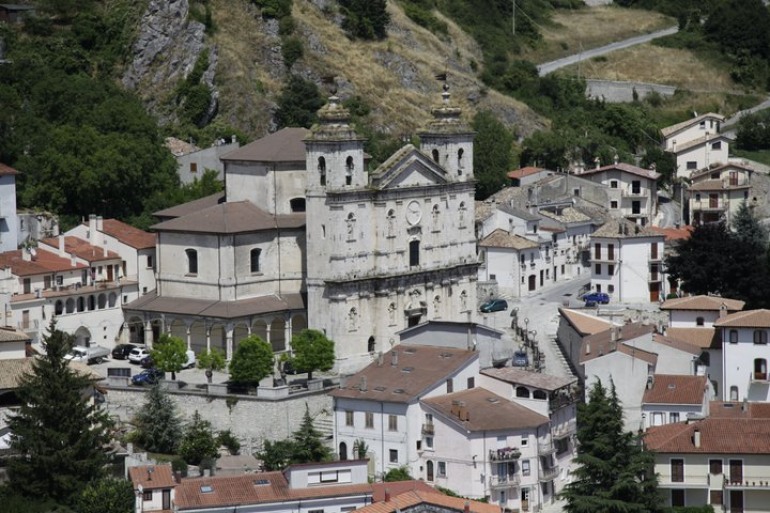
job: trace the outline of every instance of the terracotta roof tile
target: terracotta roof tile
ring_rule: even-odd
[[[507,177],[513,179],[518,179],[538,173],[543,172],[548,172],[546,169],[530,166],[525,167],[508,172]]]
[[[654,170],[646,169],[626,163],[620,163],[620,162],[593,169],[587,169],[578,176],[584,176],[615,170],[623,171],[638,176],[652,180],[658,180],[661,175]]]
[[[639,337],[654,333],[654,327],[637,323],[633,323],[619,327],[611,328],[606,331],[584,337],[581,346],[580,362],[581,364],[601,356],[617,351],[635,358],[639,358],[652,364],[657,363],[657,354],[645,350],[630,346],[627,343]],[[612,341],[612,330],[617,330],[616,341]]]
[[[304,140],[310,135],[310,131],[304,128],[284,128],[241,147],[223,156],[220,160],[267,162],[287,162],[292,161],[304,163],[306,156]]]
[[[744,327],[770,327],[770,310],[764,309],[743,311],[730,314],[715,321],[714,327],[735,327],[739,328]]]
[[[694,405],[702,404],[705,395],[707,391],[707,383],[706,376],[655,374],[653,384],[651,388],[645,390],[642,402],[648,404],[658,404],[681,405],[687,404]]]
[[[670,327],[666,329],[666,337],[676,339],[682,341],[690,345],[703,349],[711,348],[716,349],[721,346],[721,340],[719,336],[719,331],[713,328],[701,327],[684,328],[678,327]]]
[[[723,164],[695,171],[691,174],[690,178],[695,179],[703,175],[710,174],[716,172],[720,172],[724,170],[739,170],[748,172],[750,174],[754,172],[754,169],[748,166],[729,162]]]
[[[34,259],[25,260],[21,250],[17,250],[0,253],[0,268],[10,267],[13,274],[17,276],[26,276],[46,274],[53,272],[62,272],[77,269],[87,268],[87,265],[80,263],[73,265],[70,257],[61,257],[53,252],[38,248]]]
[[[563,377],[540,373],[512,367],[506,367],[502,368],[489,368],[481,371],[482,374],[510,383],[530,386],[544,390],[553,391],[563,388],[577,381],[575,377]]]
[[[491,233],[479,242],[479,246],[485,247],[513,249],[518,250],[539,248],[538,244],[524,237],[515,234],[511,234],[503,229],[496,229]]]
[[[734,402],[712,401],[709,404],[709,416],[713,418],[739,418],[762,419],[770,419],[770,403],[752,402]]]
[[[719,311],[724,304],[728,312],[733,312],[742,310],[746,302],[740,300],[725,298],[719,296],[697,295],[695,296],[689,296],[670,299],[661,304],[661,310],[689,310],[712,311]]]
[[[677,423],[654,427],[650,428],[644,436],[645,445],[652,451],[660,453],[691,454],[696,453],[727,454],[770,454],[770,423],[765,419],[751,419],[717,418],[710,417],[696,422],[688,423]],[[700,432],[700,447],[694,447],[694,434],[696,427]]]
[[[705,180],[694,183],[689,187],[689,191],[716,191],[729,190],[750,189],[751,185],[747,183],[740,185],[730,185],[729,182],[718,179],[713,179],[709,180]]]
[[[7,165],[0,162],[0,176],[7,175],[15,175],[20,173],[20,172],[13,168]]]
[[[423,504],[431,505],[460,512],[464,511],[467,502],[471,513],[500,513],[500,507],[494,504],[481,502],[457,497],[450,497],[436,492],[416,491],[410,491],[391,498],[389,502],[377,502],[371,505],[355,510],[359,513],[385,513],[408,512],[415,508],[416,512],[424,510],[416,507]]]
[[[344,385],[330,393],[333,397],[363,399],[399,403],[408,403],[418,398],[429,389],[437,385],[457,371],[478,359],[478,353],[473,351],[434,346],[399,344],[390,352],[382,355],[382,364],[376,361],[349,378]],[[393,365],[393,353],[396,353],[397,364]]]
[[[164,488],[174,488],[177,484],[174,478],[173,471],[171,465],[147,465],[141,466],[129,467],[129,477],[135,488],[141,484],[144,489],[148,490]]]
[[[655,237],[663,238],[663,236],[646,226],[642,227],[632,222],[625,219],[620,219],[612,218],[608,220],[592,234],[592,237],[598,237],[613,238],[617,239],[624,238]]]
[[[653,337],[653,341],[659,344],[698,356],[702,353],[702,348],[695,344],[670,336],[665,336],[654,332]]]
[[[421,480],[406,480],[408,481],[386,482],[372,483],[373,494],[372,499],[373,502],[380,502],[385,500],[385,494],[387,490],[391,497],[395,497],[407,492],[414,491],[433,493],[440,493],[425,482]]]
[[[73,254],[77,257],[90,263],[112,260],[120,260],[120,255],[114,251],[108,250],[105,251],[105,247],[94,246],[87,241],[74,236],[64,236],[64,249],[67,255]],[[52,237],[41,240],[40,243],[52,247],[54,252],[59,250],[59,237]]]
[[[649,228],[658,233],[664,235],[665,239],[665,242],[671,242],[689,239],[695,227],[689,225],[685,225],[678,228],[673,227],[664,228],[652,226]]]
[[[445,421],[454,424],[464,430],[472,432],[485,431],[533,429],[549,422],[548,418],[485,389],[480,387],[462,391],[422,400],[421,403],[442,414]],[[465,409],[466,415],[458,414],[456,403],[460,401]]]
[[[154,248],[156,244],[156,235],[139,229],[115,219],[104,219],[102,232],[113,237],[121,242],[136,249],[141,249]]]
[[[608,330],[613,324],[605,320],[580,311],[569,309],[559,308],[559,312],[564,319],[581,335],[591,335]]]

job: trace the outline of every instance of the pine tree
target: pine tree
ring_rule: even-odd
[[[175,404],[159,386],[155,385],[150,390],[142,407],[137,413],[134,419],[136,430],[137,441],[146,451],[168,454],[175,452],[182,434],[181,420],[177,414]]]
[[[23,457],[9,459],[9,475],[11,488],[26,496],[51,499],[63,503],[72,503],[80,493],[85,484],[101,477],[108,459],[104,447],[109,441],[108,428],[111,424],[106,414],[93,404],[91,394],[85,393],[93,385],[90,378],[73,370],[64,358],[74,342],[74,337],[58,330],[52,320],[49,330],[50,334],[44,337],[45,354],[34,359],[31,372],[21,378],[17,394],[21,405],[18,413],[10,417],[9,426],[13,434],[11,447]]]
[[[622,409],[613,384],[608,392],[598,380],[589,391],[589,403],[580,405],[578,415],[578,455],[575,462],[579,465],[573,473],[575,479],[565,487],[561,496],[567,500],[566,511],[570,513],[655,513],[662,511],[661,502],[657,489],[657,479],[654,472],[652,455],[642,449],[639,439],[629,432],[623,432],[623,416]]]
[[[183,459],[188,463],[194,465],[199,465],[206,460],[214,458],[218,455],[218,445],[209,421],[202,419],[197,409],[194,414],[191,422],[186,429],[180,445],[179,452]]]
[[[748,206],[747,202],[744,200],[740,205],[733,220],[732,226],[738,239],[756,248],[757,256],[764,253],[767,247],[768,237],[766,230],[760,225],[758,220]]]
[[[308,407],[306,403],[306,411],[299,429],[293,433],[294,445],[294,453],[292,456],[292,463],[322,462],[329,459],[331,454],[330,450],[323,442],[321,433],[314,427],[312,418],[310,415]]]

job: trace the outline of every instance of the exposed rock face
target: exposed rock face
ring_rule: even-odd
[[[202,23],[188,19],[189,9],[189,0],[151,0],[147,9],[142,18],[138,36],[132,48],[133,58],[122,79],[123,85],[129,89],[136,90],[146,103],[149,110],[161,115],[158,108],[163,101],[165,92],[170,91],[192,70],[202,51],[206,48],[205,27]],[[214,90],[214,75],[217,63],[217,48],[212,46],[209,50],[209,65],[203,76],[203,81]],[[215,90],[209,110],[212,115],[216,112],[218,95]]]

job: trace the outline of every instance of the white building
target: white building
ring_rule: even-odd
[[[707,113],[662,129],[661,132],[664,138],[663,148],[676,156],[677,167],[676,178],[689,178],[692,172],[709,167],[713,164],[724,163],[728,162],[729,147],[730,139],[719,134],[721,125],[724,121],[724,117],[714,113]]]
[[[0,162],[0,252],[15,250],[18,246],[18,220],[16,214],[16,188],[15,179],[18,171]]]
[[[663,263],[664,235],[625,220],[611,219],[591,235],[591,261],[592,267],[591,290],[608,293],[614,302],[637,302],[644,303],[657,301],[665,294],[664,285]]]
[[[728,163],[692,173],[689,189],[689,207],[691,223],[695,225],[714,222],[723,221],[730,226],[742,202],[752,205],[756,204],[750,199],[751,191],[751,180],[753,169],[737,164]]]
[[[614,162],[614,164],[583,171],[577,176],[602,184],[608,188],[608,204],[604,205],[612,216],[627,219],[636,224],[643,226],[651,225],[654,218],[657,213],[657,182],[661,175],[654,170],[644,169],[630,164]]]
[[[172,153],[177,161],[178,175],[182,184],[190,184],[196,180],[200,180],[206,170],[212,170],[217,172],[217,179],[224,180],[224,167],[221,158],[229,153],[238,149],[240,145],[234,135],[229,140],[219,139],[211,146],[203,149],[175,138],[170,137],[166,139],[166,146]]]
[[[709,405],[713,395],[706,377],[702,375],[697,376],[689,375],[653,374],[649,380],[642,401],[642,412],[643,426],[645,430],[651,427],[703,418],[709,415]]]
[[[770,402],[770,373],[768,369],[768,360],[770,356],[768,349],[768,331],[770,331],[770,310],[749,310],[726,315],[715,322],[714,326],[720,330],[722,350],[722,387],[719,395],[726,401],[735,401],[744,400]]]

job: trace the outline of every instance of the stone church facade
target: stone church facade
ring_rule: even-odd
[[[476,305],[477,262],[474,218],[473,135],[445,89],[441,104],[432,110],[433,118],[420,134],[420,149],[407,144],[374,171],[366,171],[364,141],[351,126],[349,113],[334,95],[319,112],[319,123],[311,129],[285,129],[247,145],[225,156],[225,194],[158,212],[163,221],[154,227],[158,233],[157,290],[125,306],[127,320],[148,343],[162,331],[181,337],[196,351],[217,346],[230,357],[240,339],[254,333],[269,341],[276,351],[290,350],[291,335],[308,326],[320,330],[335,341],[339,370],[356,370],[375,353],[388,350],[397,340],[397,331],[432,319],[473,320]]]

